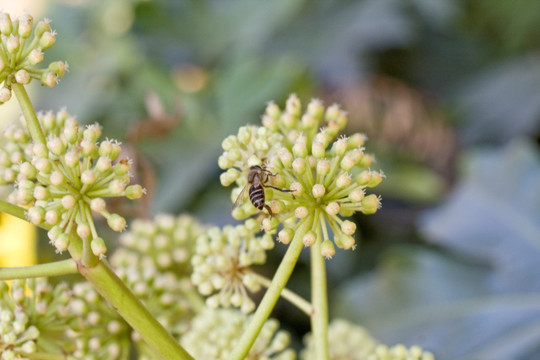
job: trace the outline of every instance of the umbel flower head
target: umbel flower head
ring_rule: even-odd
[[[181,344],[196,360],[224,360],[228,358],[241,335],[246,329],[249,323],[250,317],[236,310],[230,309],[220,309],[214,310],[208,309],[194,318],[188,332],[181,338]],[[296,353],[290,348],[290,336],[286,331],[280,330],[278,321],[274,319],[269,319],[265,323],[253,346],[245,358],[247,360],[296,360]]]
[[[51,112],[37,114],[43,132],[48,135],[46,144],[32,142],[26,130],[18,125],[8,126],[3,134],[6,144],[0,152],[0,183],[5,184],[14,184],[15,188],[8,198],[11,202],[28,207],[27,216],[34,225],[44,224],[52,228],[48,234],[51,241],[59,252],[66,250],[70,242],[72,230],[85,241],[90,241],[92,252],[101,257],[106,251],[105,243],[98,235],[92,219],[92,211],[100,214],[105,217],[110,228],[117,232],[126,228],[126,220],[118,214],[112,214],[107,211],[104,197],[126,197],[130,199],[137,199],[143,195],[144,189],[139,185],[129,185],[131,162],[126,159],[118,160],[121,150],[120,144],[116,141],[106,140],[98,142],[101,132],[99,125],[91,125],[81,129],[75,118],[64,109],[55,114]]]
[[[413,346],[408,348],[403,345],[398,345],[391,347],[378,343],[365,328],[341,319],[337,319],[330,322],[328,330],[329,354],[331,359],[338,360],[436,360],[432,353],[425,351],[420,346]],[[305,347],[300,353],[301,360],[307,360],[315,358],[315,348],[314,339],[310,333],[304,339]]]
[[[74,316],[68,309],[72,296],[71,292],[65,283],[54,286],[50,284],[44,279],[31,279],[27,280],[16,280],[11,283],[11,288],[4,282],[0,282],[0,359],[24,359],[33,358],[32,354],[40,353],[42,358],[46,354],[55,357],[68,353],[74,349],[74,341],[67,335],[77,330],[73,326]]]
[[[159,214],[153,219],[137,219],[130,224],[129,231],[122,233],[119,239],[120,243],[123,247],[144,255],[151,258],[158,269],[172,271],[178,276],[184,277],[191,273],[191,257],[194,251],[196,239],[203,234],[204,228],[194,217],[184,214],[175,217],[167,214]]]
[[[241,128],[236,136],[230,136],[223,141],[222,146],[225,151],[218,161],[218,165],[225,171],[220,178],[223,185],[228,186],[234,183],[238,186],[231,192],[234,200],[243,188],[251,185],[246,180],[252,166],[261,166],[266,172],[266,179],[261,179],[260,184],[265,190],[265,200],[273,216],[263,220],[262,224],[265,231],[273,234],[282,225],[277,238],[284,243],[289,243],[297,232],[305,245],[310,246],[318,239],[322,239],[321,253],[328,258],[335,254],[334,244],[343,249],[354,249],[356,244],[353,236],[356,230],[356,224],[346,219],[355,213],[374,214],[380,207],[380,197],[374,194],[366,194],[367,190],[378,185],[384,177],[383,172],[370,170],[375,158],[364,152],[365,135],[357,133],[347,137],[337,135],[347,125],[347,114],[335,104],[325,109],[319,100],[312,100],[303,113],[300,101],[294,94],[288,98],[284,111],[272,102],[268,105],[262,119],[263,127],[250,126]],[[247,200],[232,213],[238,219],[251,216],[259,211]]]
[[[75,316],[76,331],[73,331],[70,335],[75,341],[75,348],[72,355],[76,359],[120,359],[129,357],[131,328],[101,297],[90,283],[86,282],[73,284],[73,298],[69,305],[69,312]]]
[[[44,59],[43,52],[56,43],[56,34],[51,28],[48,18],[35,23],[32,15],[24,14],[14,19],[8,14],[0,11],[0,31],[2,43],[0,50],[0,104],[8,101],[11,96],[11,85],[15,83],[26,85],[33,79],[40,81],[42,85],[52,87],[58,83],[58,79],[64,75],[68,68],[66,62],[56,61],[44,67],[37,67]]]
[[[274,243],[270,235],[266,234],[261,237],[254,236],[259,230],[259,223],[252,218],[243,225],[234,226],[226,226],[222,229],[215,227],[211,228],[197,239],[195,253],[192,259],[193,271],[191,278],[192,282],[203,296],[209,296],[206,301],[207,305],[212,308],[216,308],[220,305],[226,307],[239,307],[245,314],[254,310],[255,306],[248,293],[257,291],[261,288],[251,267],[253,265],[264,264],[266,260],[266,251],[272,248]]]
[[[158,270],[152,258],[124,248],[119,248],[112,255],[110,261],[118,276],[145,305],[161,324],[170,331],[172,335],[178,337],[184,333],[190,320],[194,315],[195,309],[203,303],[203,299],[194,294],[195,290],[188,278],[181,279],[174,272]],[[138,334],[133,334],[133,339],[142,344],[144,343]]]

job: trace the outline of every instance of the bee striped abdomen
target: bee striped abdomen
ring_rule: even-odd
[[[251,202],[257,209],[262,210],[264,207],[265,203],[265,199],[264,188],[261,186],[258,187],[252,186],[249,191],[249,195]]]

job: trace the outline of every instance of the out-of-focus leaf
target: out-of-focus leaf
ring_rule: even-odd
[[[537,343],[540,336],[540,293],[520,293],[504,295],[491,294],[488,290],[489,268],[460,262],[433,252],[404,246],[390,250],[384,255],[377,273],[352,279],[337,290],[337,299],[332,303],[335,317],[345,316],[369,329],[381,341],[387,344],[403,343],[409,345],[418,344],[434,353],[439,360],[475,359],[480,360],[502,360],[524,358]],[[517,334],[527,334],[523,338]]]
[[[465,180],[449,195],[448,199],[442,206],[426,215],[421,224],[424,234],[431,240],[471,257],[483,260],[494,268],[490,284],[493,291],[540,291],[540,157],[531,144],[516,141],[508,144],[503,150],[486,150],[478,152],[467,161]]]
[[[416,203],[427,203],[437,201],[443,193],[445,186],[444,179],[434,171],[424,166],[417,164],[402,161],[391,165],[381,163],[377,163],[378,167],[385,170],[386,177],[382,183],[376,189],[385,195],[387,195]]]
[[[458,105],[466,121],[463,126],[462,134],[464,141],[469,143],[488,140],[502,142],[506,141],[516,136],[523,136],[540,129],[540,55],[537,54],[533,56],[521,57],[513,60],[490,68],[482,72],[468,81],[457,97]]]

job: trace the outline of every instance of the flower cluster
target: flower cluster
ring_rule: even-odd
[[[435,360],[434,356],[431,352],[425,351],[419,346],[413,346],[408,348],[401,344],[390,347],[378,343],[365,328],[341,319],[336,319],[331,322],[328,329],[329,347],[330,359],[357,360]],[[314,339],[310,333],[304,339],[305,347],[300,354],[300,358],[307,360],[315,357],[315,348]]]
[[[226,226],[222,229],[215,227],[211,228],[203,235],[198,238],[194,255],[192,259],[193,271],[191,278],[192,282],[202,295],[209,296],[206,302],[209,307],[215,308],[221,305],[225,307],[233,306],[238,307],[245,313],[251,312],[255,307],[253,300],[249,297],[248,292],[255,292],[260,289],[260,285],[251,267],[252,265],[263,264],[266,260],[266,251],[272,248],[274,243],[270,235],[266,234],[261,237],[254,236],[259,230],[259,223],[253,219],[249,219],[245,224],[236,226]]]
[[[0,282],[0,354],[2,359],[26,359],[37,353],[43,355],[59,356],[73,349],[75,343],[68,335],[75,331],[71,324],[74,319],[73,314],[68,310],[72,297],[71,293],[66,284],[60,284],[53,287],[44,279],[14,280],[10,288],[6,282]]]
[[[11,96],[11,85],[15,83],[22,84],[27,84],[33,79],[38,79],[44,86],[52,87],[58,83],[58,79],[63,76],[68,69],[67,63],[56,61],[43,68],[36,68],[36,66],[43,61],[44,57],[43,51],[53,46],[56,41],[56,36],[47,19],[34,23],[33,17],[27,13],[13,20],[6,12],[0,12],[0,31],[2,43],[0,50],[0,90],[0,104],[8,101]]]
[[[181,344],[196,360],[218,360],[227,359],[241,335],[247,328],[250,318],[233,309],[217,309],[203,312],[193,319],[190,330],[181,338]],[[290,345],[290,336],[287,332],[280,330],[278,321],[274,319],[268,319],[264,325],[252,348],[245,358],[247,360],[296,360],[296,353],[287,347]]]
[[[169,330],[173,336],[179,337],[185,330],[189,321],[194,315],[195,309],[203,304],[203,299],[198,296],[188,278],[181,279],[171,271],[160,271],[156,266],[152,258],[124,248],[120,248],[112,254],[110,261],[120,279],[126,284],[163,326]],[[132,337],[136,342],[143,343],[138,334],[134,333]]]
[[[225,171],[220,178],[222,185],[228,186],[234,183],[238,186],[231,192],[234,200],[246,185],[246,179],[252,165],[260,165],[266,172],[261,184],[265,190],[265,198],[273,216],[264,219],[261,226],[269,233],[276,233],[279,225],[283,226],[277,236],[282,243],[289,243],[297,232],[307,247],[311,245],[318,239],[322,239],[321,253],[326,257],[332,257],[335,252],[334,244],[343,249],[354,249],[356,245],[353,235],[357,229],[354,222],[342,219],[357,213],[374,214],[380,207],[380,198],[374,194],[366,195],[366,189],[376,187],[382,180],[385,174],[370,169],[374,160],[372,156],[364,153],[365,135],[357,133],[349,137],[342,136],[338,138],[338,134],[347,125],[347,115],[336,104],[325,109],[319,100],[311,100],[303,114],[300,100],[293,94],[287,99],[285,110],[270,102],[262,119],[263,127],[251,126],[242,127],[237,135],[227,137],[222,144],[224,151],[217,163]],[[248,200],[243,205],[236,208],[232,215],[239,219],[249,217],[258,211]],[[303,223],[307,231],[298,231]],[[333,242],[329,239],[332,233]]]
[[[50,112],[37,114],[43,132],[48,135],[46,144],[32,142],[26,131],[18,125],[8,126],[3,134],[6,144],[0,152],[0,182],[4,184],[15,183],[15,190],[8,196],[11,202],[28,207],[27,215],[32,224],[52,227],[48,234],[57,251],[67,250],[73,230],[85,241],[90,241],[91,249],[96,256],[102,256],[106,251],[105,243],[98,235],[92,219],[92,211],[103,215],[111,229],[121,232],[126,226],[126,220],[118,214],[112,214],[107,211],[104,198],[125,196],[130,199],[137,199],[143,195],[144,189],[139,185],[128,186],[130,179],[130,161],[126,159],[117,160],[121,151],[120,145],[117,141],[106,140],[98,142],[102,130],[96,124],[81,128],[75,118],[62,109],[56,114]]]
[[[378,345],[370,355],[365,360],[435,360],[435,356],[429,351],[424,351],[421,347],[417,346],[412,346],[408,348],[401,344],[390,347],[383,345]]]
[[[170,271],[181,277],[187,276],[191,271],[191,266],[190,262],[194,249],[196,239],[203,234],[203,226],[194,218],[185,214],[175,217],[171,215],[161,214],[152,219],[137,219],[130,224],[130,230],[122,234],[119,238],[119,242],[123,247],[152,258],[155,265],[158,269]]]
[[[360,326],[355,325],[345,320],[339,319],[335,319],[329,325],[328,331],[329,351],[331,359],[366,360],[370,354],[374,351],[378,343],[367,330]],[[304,337],[305,347],[300,354],[300,358],[307,360],[315,357],[315,348],[314,339],[310,333]]]
[[[73,287],[73,298],[69,305],[69,309],[72,314],[76,316],[77,332],[73,333],[76,346],[73,355],[76,359],[115,359],[128,358],[129,354],[131,328],[101,297],[95,290],[89,282],[76,283]]]

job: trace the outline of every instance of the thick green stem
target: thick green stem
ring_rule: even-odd
[[[26,221],[28,220],[25,214],[25,209],[2,200],[0,200],[0,212],[3,212],[11,215]]]
[[[87,268],[79,264],[79,271],[94,287],[107,302],[128,322],[131,327],[139,333],[146,343],[160,358],[168,360],[194,360],[149,312],[139,300],[104,262],[100,261],[93,267]],[[81,240],[70,244],[69,251],[74,259],[81,259],[83,250]]]
[[[65,360],[66,356],[65,355],[44,353],[24,353],[25,357],[31,360]]]
[[[24,279],[25,278],[43,277],[58,276],[78,273],[77,263],[72,259],[69,259],[61,261],[43,264],[21,267],[0,268],[0,280]]]
[[[302,238],[311,226],[313,221],[312,217],[308,216],[307,218],[303,219],[292,240],[275,274],[269,287],[251,320],[247,328],[242,335],[238,343],[229,358],[231,360],[244,360],[260,332],[266,320],[267,320],[288,280],[297,262],[299,256],[303,248]]]
[[[20,106],[23,114],[26,120],[26,124],[32,138],[34,142],[39,143],[46,144],[46,140],[38,119],[35,112],[27,93],[25,88],[23,84],[13,83],[12,87]]]
[[[315,349],[315,360],[329,360],[328,335],[328,311],[327,288],[327,284],[325,262],[321,252],[321,245],[323,240],[319,229],[317,232],[317,241],[310,247],[312,304],[314,311],[311,320],[311,325]],[[320,217],[318,211],[316,217]]]
[[[311,316],[313,313],[313,308],[311,304],[306,300],[299,295],[292,291],[286,288],[284,288],[281,293],[281,297],[285,299],[305,313],[306,315]],[[253,273],[252,276],[254,276],[259,283],[267,288],[271,285],[271,280],[259,274]]]

